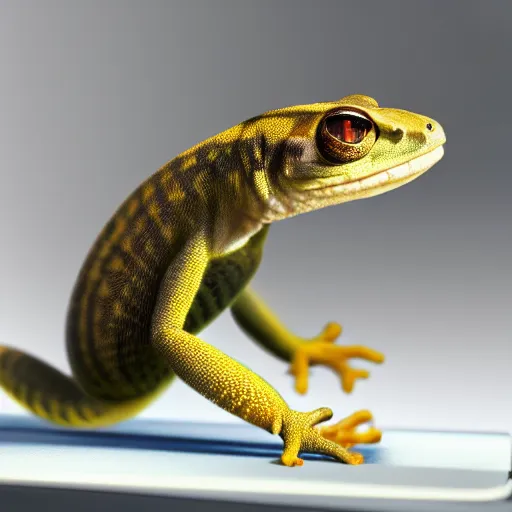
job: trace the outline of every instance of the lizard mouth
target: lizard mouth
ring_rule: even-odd
[[[343,195],[354,196],[363,195],[368,192],[373,192],[383,189],[389,190],[414,179],[425,172],[438,162],[444,156],[444,147],[441,145],[428,152],[402,164],[355,181],[314,189],[315,192],[326,192],[330,195]]]
[[[272,221],[332,205],[375,196],[392,190],[414,180],[438,162],[444,156],[444,148],[442,144],[411,160],[360,179],[341,183],[334,183],[314,188],[288,191],[286,201],[281,202],[274,197],[270,206],[271,215],[269,217]]]

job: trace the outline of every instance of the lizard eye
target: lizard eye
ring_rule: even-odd
[[[362,114],[352,111],[338,111],[329,114],[323,119],[319,126],[317,137],[317,143],[319,151],[324,158],[334,163],[344,163],[356,160],[366,155],[374,144],[376,135],[373,122]]]
[[[326,131],[331,135],[342,142],[356,144],[361,142],[366,136],[372,128],[372,123],[364,117],[350,114],[342,114],[328,117],[325,122]]]

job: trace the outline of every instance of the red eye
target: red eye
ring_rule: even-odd
[[[361,113],[348,109],[329,111],[318,125],[317,129],[316,140],[317,148],[319,153],[324,159],[331,163],[346,163],[353,162],[362,158],[368,154],[378,137],[377,128],[372,121]]]
[[[326,129],[332,136],[341,141],[346,143],[357,144],[363,140],[372,128],[372,123],[368,120],[360,116],[348,114],[342,114],[338,115],[334,115],[326,119]]]

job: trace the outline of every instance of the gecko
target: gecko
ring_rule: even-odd
[[[263,348],[287,364],[297,393],[307,393],[309,368],[314,365],[328,367],[339,375],[342,389],[350,394],[357,379],[368,378],[369,372],[348,365],[352,357],[382,364],[385,355],[364,345],[345,346],[335,343],[342,331],[340,323],[330,322],[313,338],[300,337],[287,328],[250,284],[263,256],[264,246],[271,224],[297,215],[390,191],[414,180],[442,159],[446,140],[442,126],[432,118],[400,109],[380,107],[374,98],[358,94],[331,101],[275,109],[249,119],[199,143],[164,164],[129,195],[104,226],[86,256],[72,290],[65,323],[65,344],[71,372],[67,375],[41,359],[7,345],[0,346],[0,387],[27,410],[55,425],[74,428],[99,428],[133,418],[152,402],[177,378],[225,411],[282,439],[281,463],[286,466],[303,465],[302,453],[317,453],[353,466],[364,462],[363,454],[350,450],[355,444],[380,442],[381,431],[373,426],[362,432],[355,429],[372,418],[370,410],[358,411],[331,426],[324,423],[334,416],[329,406],[305,412],[291,409],[278,391],[251,369],[197,336],[227,308],[242,331]]]

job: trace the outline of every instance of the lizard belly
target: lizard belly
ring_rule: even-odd
[[[259,266],[262,255],[262,245],[266,232],[266,228],[255,235],[243,246],[239,249],[221,257],[212,260],[208,265],[200,287],[196,294],[190,310],[185,321],[184,330],[192,334],[196,334],[210,323],[223,311],[231,305],[238,295],[249,282]]]

